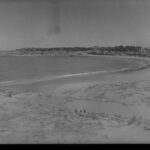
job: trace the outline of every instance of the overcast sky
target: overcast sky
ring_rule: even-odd
[[[40,47],[83,46],[92,46],[96,45],[101,46],[129,45],[150,46],[150,0],[0,0],[0,50],[11,50],[16,48],[27,47]]]

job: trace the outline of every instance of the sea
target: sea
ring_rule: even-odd
[[[6,82],[10,82],[20,80],[30,80],[46,78],[46,77],[51,78],[59,78],[84,75],[99,73],[110,72],[114,70],[118,70],[128,68],[130,68],[138,65],[137,61],[128,58],[100,56],[79,56],[71,57],[63,56],[59,57],[51,56],[6,56],[4,57],[0,57],[0,83]]]

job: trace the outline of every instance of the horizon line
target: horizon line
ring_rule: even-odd
[[[10,50],[0,50],[1,51],[10,51],[22,49],[31,49],[31,48],[35,49],[39,49],[39,48],[43,49],[47,49],[60,48],[94,48],[95,47],[100,48],[115,47],[120,47],[118,46],[127,47],[127,46],[134,47],[149,48],[150,48],[150,46],[144,46],[136,45],[138,46],[134,45],[122,45],[108,46],[99,46],[96,45],[92,46],[63,46],[49,47],[32,47],[34,46],[30,47],[23,47],[17,48]]]

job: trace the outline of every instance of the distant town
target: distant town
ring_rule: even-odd
[[[71,56],[69,57],[76,56],[101,55],[112,55],[129,56],[147,57],[150,57],[150,48],[146,48],[138,46],[123,46],[107,47],[103,47],[96,46],[92,47],[68,47],[50,48],[25,48],[17,49],[9,51],[0,51],[0,56]]]

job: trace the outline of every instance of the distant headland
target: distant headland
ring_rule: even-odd
[[[150,57],[150,48],[148,47],[145,48],[140,46],[123,46],[105,47],[94,46],[92,47],[66,47],[48,48],[23,48],[7,51],[0,51],[0,56],[71,56],[69,57],[78,56],[83,56],[100,55],[112,55],[127,56],[131,56],[146,57]]]

